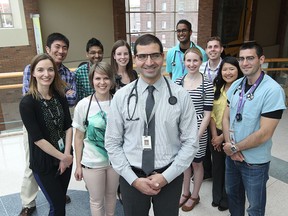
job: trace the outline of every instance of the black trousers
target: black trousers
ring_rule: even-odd
[[[179,216],[179,200],[181,195],[183,179],[183,174],[182,174],[176,178],[171,182],[162,188],[158,195],[152,196],[145,195],[129,184],[127,182],[121,175],[120,178],[120,185],[123,204],[125,216],[148,216],[151,205],[153,202],[153,210],[155,216]],[[145,177],[144,173],[135,173],[139,177]]]
[[[225,163],[226,155],[222,147],[222,149],[221,153],[211,147],[212,161],[213,164],[212,169],[213,180],[212,189],[212,198],[213,202],[221,206],[222,207],[228,207],[227,194],[226,195],[225,184]],[[222,130],[217,129],[217,133],[218,135],[222,134]]]
[[[206,150],[205,155],[203,160],[204,174],[204,179],[209,178],[211,178],[213,175],[212,170],[213,162],[212,164],[211,153],[212,149],[211,140],[212,136],[211,138],[211,131],[209,125],[207,128],[207,132],[208,136]]]
[[[33,174],[38,184],[46,198],[50,206],[49,216],[64,216],[65,214],[66,194],[67,190],[70,180],[72,168],[72,166],[69,167],[71,168],[67,168],[64,173],[61,174],[63,175],[56,175],[58,166],[53,169],[51,169],[48,173],[42,174],[44,173],[37,173],[33,171]]]

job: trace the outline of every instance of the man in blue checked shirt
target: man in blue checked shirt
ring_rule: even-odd
[[[59,73],[63,81],[65,81],[67,85],[65,92],[68,103],[71,108],[77,103],[77,100],[75,74],[71,72],[67,67],[63,65],[63,62],[67,56],[69,47],[69,40],[63,34],[59,33],[53,33],[48,36],[45,47],[46,51],[54,60],[59,69]],[[19,215],[22,216],[27,216],[32,215],[36,208],[35,200],[37,195],[38,189],[38,185],[34,178],[32,171],[29,167],[29,152],[28,137],[27,132],[25,128],[23,128],[23,140],[25,153],[26,165],[20,194],[22,202],[23,207]],[[22,92],[24,96],[29,90],[30,74],[30,64],[25,67],[23,75],[23,85]],[[66,195],[66,203],[71,202],[70,198]]]

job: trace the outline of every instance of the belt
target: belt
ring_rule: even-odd
[[[135,166],[131,166],[132,169],[135,173],[136,174],[148,176],[158,173],[162,173],[168,168],[169,168],[172,163],[169,164],[161,168],[153,170],[150,174],[147,175],[142,169],[134,167]]]
[[[82,168],[93,169],[93,168],[85,166],[86,165],[81,164],[81,166]]]

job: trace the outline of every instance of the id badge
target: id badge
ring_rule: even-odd
[[[58,146],[60,151],[63,152],[65,147],[64,143],[62,138],[61,137],[58,141]]]
[[[152,150],[151,136],[142,136],[142,142],[143,150]]]

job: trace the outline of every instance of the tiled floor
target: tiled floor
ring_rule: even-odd
[[[20,212],[21,204],[19,195],[25,163],[21,132],[6,135],[0,134],[0,216],[16,215]],[[267,201],[266,214],[268,216],[284,216],[288,215],[288,149],[287,151],[288,129],[288,111],[285,111],[282,119],[274,135],[273,140],[274,142],[272,150],[273,159],[271,163],[270,174],[270,178],[267,185],[268,197]],[[202,186],[200,193],[201,201],[191,212],[180,212],[180,216],[194,216],[192,215],[203,216],[209,215],[218,216],[225,216],[229,215],[229,211],[221,212],[211,206],[211,193],[212,181],[205,181]],[[72,203],[67,206],[67,216],[75,216],[74,207],[78,210],[83,209],[82,215],[90,215],[86,208],[89,208],[87,193],[83,182],[77,182],[72,175],[69,187],[69,192],[72,198]],[[45,206],[45,199],[39,195],[37,199],[41,199],[38,204],[44,202],[42,206]],[[47,215],[39,210],[38,213],[33,215]],[[123,215],[122,213],[118,213],[117,216]],[[49,206],[46,206],[46,213]]]

